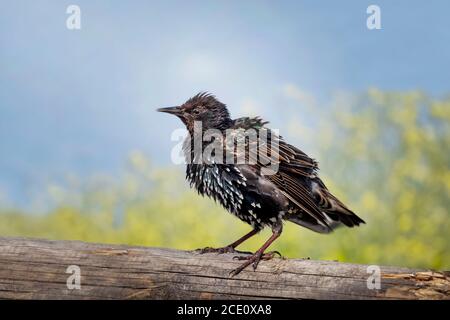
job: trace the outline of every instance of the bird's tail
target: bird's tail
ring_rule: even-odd
[[[344,225],[348,227],[352,227],[357,226],[365,222],[355,214],[350,211],[348,213],[336,212],[322,211],[326,219],[325,223],[317,220],[313,218],[308,215],[291,215],[286,218],[289,221],[319,233],[329,233],[339,227]]]
[[[340,222],[330,221],[330,222],[326,224],[322,223],[315,219],[309,216],[291,215],[286,218],[287,220],[296,224],[304,227],[316,232],[326,234],[331,232],[341,224]]]
[[[343,224],[348,227],[353,227],[359,225],[366,222],[357,216],[353,211],[348,208],[328,190],[324,183],[317,177],[312,186],[312,191],[319,205],[323,211],[332,221],[339,222]]]
[[[286,218],[288,220],[317,232],[322,233],[329,233],[338,227],[344,225],[348,227],[355,227],[366,222],[359,217],[332,194],[331,194],[322,181],[318,178],[312,183],[312,192],[319,207],[325,217],[325,221],[319,221],[312,217],[304,215],[299,216],[293,215]]]

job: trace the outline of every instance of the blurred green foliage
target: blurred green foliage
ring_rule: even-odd
[[[319,107],[314,101],[307,104],[293,100],[285,102],[289,132],[281,133],[321,162],[321,175],[330,189],[368,223],[356,229],[340,228],[330,235],[320,235],[292,224],[286,224],[283,236],[271,247],[290,257],[306,257],[362,263],[397,265],[443,269],[450,267],[450,227],[449,216],[450,200],[450,99],[435,100],[420,92],[382,92],[373,88],[366,93],[356,96],[337,95],[330,104]],[[82,182],[71,176],[66,185],[50,185],[47,191],[59,205],[55,209],[43,214],[31,214],[12,209],[3,209],[0,215],[0,235],[35,237],[54,239],[77,239],[89,241],[192,249],[207,246],[221,246],[233,241],[250,230],[249,226],[239,221],[209,199],[201,198],[187,187],[182,168],[160,168],[154,165],[139,152],[133,152],[130,157],[128,169],[119,177],[96,176]],[[267,230],[243,245],[244,249],[256,250],[271,232]]]

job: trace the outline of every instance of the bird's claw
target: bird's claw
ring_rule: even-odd
[[[264,255],[271,255],[271,258],[274,258],[275,255],[278,255],[279,258],[284,259],[285,259],[279,251],[274,250],[274,251],[269,252]],[[269,260],[271,259],[267,259],[265,260]]]
[[[195,252],[200,254],[211,253],[216,253],[220,254],[227,253],[233,253],[235,252],[234,248],[227,246],[226,247],[216,248],[208,247],[197,249],[196,248]]]
[[[285,259],[281,254],[279,251],[271,251],[266,253],[265,253],[260,256],[260,260],[269,260],[273,259],[277,254],[281,259]],[[253,257],[243,256],[235,256],[234,255],[233,260],[248,260],[252,258]]]
[[[233,269],[233,270],[229,272],[229,277],[231,277],[231,278],[237,275],[241,270],[238,271],[238,269]]]
[[[256,253],[251,256],[234,256],[233,259],[236,260],[247,260],[246,262],[239,267],[235,269],[230,272],[230,277],[234,277],[251,264],[255,272],[261,260],[269,260],[274,259],[275,255],[279,255],[283,260],[285,258],[277,251],[270,251],[272,252],[264,253],[265,254],[258,252]]]
[[[257,259],[252,263],[253,271],[256,271],[258,265],[261,259],[261,257],[258,259]]]
[[[226,247],[217,248],[207,247],[194,250],[194,252],[201,254],[210,253],[224,254],[226,253],[245,254],[252,254],[251,252],[239,251],[234,248],[231,246],[224,246]]]

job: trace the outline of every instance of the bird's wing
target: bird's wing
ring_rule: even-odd
[[[282,138],[263,125],[267,124],[259,118],[240,118],[235,121],[233,133],[235,140],[244,144],[246,148],[238,148],[232,149],[236,158],[245,158],[247,164],[260,172],[275,161],[278,161],[278,169],[270,175],[264,176],[270,181],[277,186],[280,190],[288,199],[305,213],[309,215],[326,228],[329,228],[329,221],[316,201],[310,186],[310,179],[316,177],[316,172],[318,169],[318,165],[316,161],[297,148],[285,142]],[[258,131],[258,138],[267,136],[267,139],[246,139],[244,132],[253,129]],[[245,155],[240,154],[243,150],[245,151]],[[262,146],[263,152],[260,151]]]

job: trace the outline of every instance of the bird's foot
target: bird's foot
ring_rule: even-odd
[[[226,247],[216,248],[208,247],[202,248],[195,250],[195,252],[200,254],[211,253],[223,254],[227,253],[244,254],[252,254],[251,252],[239,251],[234,248],[235,247],[229,246],[224,246]]]
[[[233,277],[240,273],[243,270],[252,264],[253,269],[254,271],[256,270],[258,265],[261,260],[270,260],[274,258],[277,254],[280,258],[284,259],[284,257],[277,251],[266,252],[268,253],[257,252],[250,256],[237,256],[233,257],[233,259],[240,260],[248,260],[239,267],[230,272],[230,276]]]

